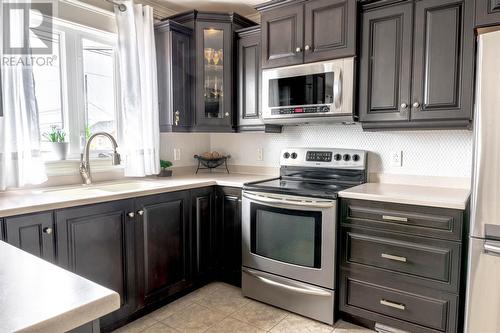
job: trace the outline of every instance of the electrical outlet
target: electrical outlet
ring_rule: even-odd
[[[257,151],[257,161],[262,161],[263,159],[263,148],[258,148]]]
[[[181,149],[179,148],[174,148],[174,161],[179,161],[181,158]]]
[[[391,166],[396,167],[402,167],[402,151],[395,151],[391,152]]]

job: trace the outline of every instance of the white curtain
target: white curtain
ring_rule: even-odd
[[[122,13],[115,5],[115,13],[118,31],[118,55],[120,70],[121,94],[121,113],[119,118],[120,126],[119,140],[125,167],[125,176],[132,177],[141,177],[149,175],[158,174],[160,170],[159,161],[159,121],[156,60],[153,20],[153,9],[149,6],[137,5],[128,0],[122,2],[128,9]]]
[[[1,65],[1,86],[3,115],[0,119],[0,191],[13,187],[20,187],[30,184],[40,184],[47,180],[44,163],[40,151],[40,135],[38,115],[38,109],[35,97],[35,88],[32,70],[30,66],[17,65],[13,66],[7,65]],[[14,31],[19,33],[23,32],[22,21],[11,17],[12,22],[19,22],[19,26]],[[24,55],[12,55],[16,57],[26,57],[30,56],[28,48]],[[0,43],[0,55],[3,59],[3,43]],[[4,25],[0,23],[0,36],[4,36],[2,30]],[[0,17],[3,17],[2,6],[0,6]],[[14,29],[11,24],[10,30]]]

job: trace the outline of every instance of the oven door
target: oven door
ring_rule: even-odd
[[[319,199],[244,191],[242,203],[242,260],[243,266],[254,269],[327,288],[334,289],[335,246],[336,232],[336,200]]]

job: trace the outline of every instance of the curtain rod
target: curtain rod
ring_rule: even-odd
[[[117,1],[109,0],[103,0],[110,3],[116,6],[118,6],[119,11],[124,12],[128,9],[127,8],[124,4],[116,2]]]

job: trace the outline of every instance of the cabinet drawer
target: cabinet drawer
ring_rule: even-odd
[[[457,295],[439,292],[423,294],[403,289],[396,289],[388,280],[384,284],[376,283],[342,270],[341,305],[341,310],[359,316],[395,327],[414,332],[454,332],[455,320],[457,312]]]
[[[352,200],[342,199],[342,224],[358,225],[377,228],[377,230],[382,230],[395,231],[414,235],[458,241],[462,239],[463,212],[459,210],[438,208],[398,204],[361,200]]]
[[[460,259],[461,245],[454,242],[423,238],[370,230],[361,228],[342,228],[343,253],[342,264],[346,266],[353,264],[363,265],[383,269],[402,274],[409,278],[413,278],[412,283],[419,283],[454,292],[458,291],[459,285]],[[415,280],[423,278],[428,281],[423,282]]]

